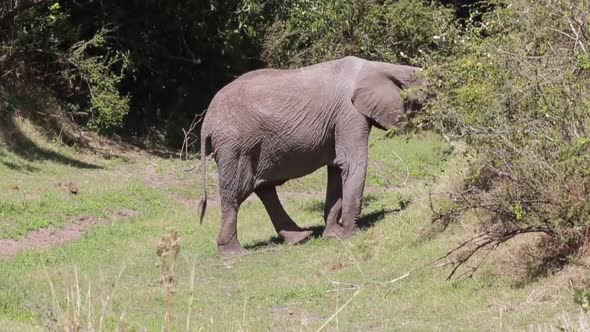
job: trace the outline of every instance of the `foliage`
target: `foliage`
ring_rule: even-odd
[[[357,0],[353,1],[301,0],[286,0],[174,1],[79,1],[35,0],[20,2],[9,0],[0,7],[0,46],[8,51],[8,57],[0,59],[0,75],[5,83],[32,80],[50,87],[80,124],[104,133],[123,133],[133,137],[154,137],[179,146],[183,137],[181,128],[186,127],[195,114],[202,113],[218,89],[241,73],[267,65],[278,67],[290,67],[332,59],[345,55],[358,55],[366,58],[405,63],[424,63],[422,58],[433,52],[451,54],[455,32],[454,11],[435,1],[407,0]],[[458,9],[465,1],[452,1]]]
[[[254,67],[258,63],[256,55],[259,26],[264,20],[262,3],[256,0],[242,0],[197,2],[188,0],[171,2],[154,1],[79,1],[35,0],[19,2],[11,0],[0,5],[0,75],[5,85],[28,80],[50,87],[81,124],[103,133],[126,133],[132,136],[143,136],[156,127],[170,143],[177,143],[182,135],[181,127],[197,113],[201,113],[217,90],[236,75]]]
[[[271,26],[265,40],[263,58],[271,65],[281,67],[294,67],[334,59],[348,55],[357,55],[365,58],[385,61],[409,63],[414,62],[426,53],[433,51],[442,51],[448,49],[451,44],[446,36],[453,28],[453,16],[451,10],[435,4],[430,4],[417,0],[386,1],[382,2],[371,0],[339,1],[317,0],[288,0],[276,9],[278,19]]]
[[[476,249],[492,248],[516,235],[528,232],[543,232],[552,239],[550,248],[545,243],[540,245],[538,255],[548,254],[555,259],[549,265],[576,252],[584,243],[590,224],[590,146],[590,74],[586,61],[590,44],[587,12],[590,4],[587,0],[568,2],[517,0],[497,1],[498,9],[484,16],[481,24],[471,26],[462,38],[456,55],[431,65],[431,78],[438,96],[430,106],[430,113],[440,130],[465,138],[477,155],[477,161],[472,164],[472,175],[466,183],[465,191],[457,195],[455,199],[462,207],[478,210],[483,217],[482,228],[488,245]]]
[[[114,31],[102,28],[88,41],[83,41],[75,43],[70,49],[71,56],[68,59],[77,69],[69,79],[84,81],[88,87],[88,92],[90,96],[90,105],[91,119],[88,126],[101,132],[109,132],[122,126],[124,116],[129,112],[129,101],[128,97],[121,96],[118,87],[123,75],[113,72],[113,69],[119,67],[122,72],[129,63],[124,53],[118,51],[113,55],[108,56],[98,55],[96,56],[88,55],[88,49],[98,49],[107,47],[107,37]]]
[[[70,13],[57,2],[46,2],[15,17],[10,33],[0,40],[7,53],[3,71],[3,84],[18,86],[25,77],[47,85],[58,93],[62,100],[78,119],[92,128],[104,133],[111,132],[121,127],[123,117],[129,112],[129,99],[119,91],[119,84],[128,63],[124,53],[120,50],[113,49],[111,40],[116,30],[104,27],[91,31],[86,31],[72,22]]]
[[[263,20],[262,14],[264,9],[259,0],[199,1],[184,0],[171,2],[157,1],[103,1],[104,12],[98,18],[108,20],[118,27],[117,41],[120,48],[129,52],[129,71],[122,82],[121,90],[131,95],[131,113],[125,119],[124,124],[129,134],[139,136],[153,129],[162,133],[167,142],[179,146],[183,138],[181,127],[186,129],[195,115],[204,111],[215,93],[225,84],[240,74],[260,65],[256,40]]]

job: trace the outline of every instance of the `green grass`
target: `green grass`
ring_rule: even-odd
[[[385,139],[382,132],[374,131],[371,139],[370,162],[363,214],[373,225],[361,234],[346,241],[331,241],[315,238],[303,245],[291,246],[274,243],[275,233],[261,203],[255,198],[242,205],[239,217],[239,234],[241,242],[253,251],[252,255],[225,261],[217,258],[215,240],[219,226],[219,206],[210,205],[203,225],[198,224],[195,202],[201,194],[199,169],[190,169],[196,162],[143,157],[131,162],[114,161],[79,155],[101,165],[103,169],[82,169],[46,161],[28,162],[6,151],[0,160],[31,166],[35,171],[0,166],[1,186],[19,185],[18,192],[6,190],[0,195],[0,237],[16,237],[32,229],[67,222],[72,216],[85,214],[108,218],[108,212],[125,206],[141,213],[136,217],[96,227],[75,243],[48,249],[27,251],[8,261],[0,262],[0,329],[30,330],[55,326],[55,321],[99,326],[101,318],[103,329],[161,330],[167,308],[165,292],[157,265],[156,243],[169,228],[177,229],[182,247],[174,268],[176,289],[170,307],[173,330],[185,330],[189,311],[191,330],[259,330],[315,331],[341,310],[324,328],[328,330],[393,330],[416,331],[449,330],[522,330],[541,324],[559,325],[559,314],[576,309],[569,293],[551,278],[518,287],[492,262],[472,278],[446,282],[449,266],[436,267],[432,262],[469,235],[471,228],[468,222],[455,224],[443,233],[431,232],[428,191],[442,192],[456,185],[457,174],[463,163],[462,157],[437,135],[426,133],[416,136]],[[319,171],[311,175],[288,183],[279,189],[288,212],[302,227],[322,226],[322,199],[325,188],[325,171]],[[79,184],[81,194],[73,196],[51,185],[66,180]],[[210,193],[215,193],[215,175],[209,177]],[[409,276],[392,283],[386,283],[410,272]]]
[[[123,208],[137,210],[144,209],[149,202],[156,203],[160,200],[161,194],[136,182],[126,183],[100,183],[92,184],[88,190],[77,195],[73,195],[54,186],[44,190],[35,197],[31,197],[25,193],[21,195],[13,193],[0,202],[0,220],[4,221],[0,226],[0,238],[16,238],[34,230],[49,226],[58,226],[64,223],[73,221],[80,217],[91,216],[102,218],[107,218]],[[87,188],[82,186],[83,191]]]

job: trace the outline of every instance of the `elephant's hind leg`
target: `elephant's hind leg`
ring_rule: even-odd
[[[256,189],[255,192],[261,200],[266,210],[270,217],[274,227],[279,236],[288,244],[293,244],[300,243],[308,239],[312,235],[312,231],[301,229],[288,215],[284,209],[278,197],[275,186],[264,186]]]
[[[222,193],[221,203],[222,219],[221,228],[217,240],[219,255],[223,257],[228,257],[239,256],[248,253],[246,249],[242,248],[238,239],[237,228],[237,218],[239,206],[236,201],[228,198],[224,198]]]
[[[238,239],[237,226],[237,219],[239,207],[246,198],[253,192],[254,186],[254,181],[252,173],[251,161],[248,157],[238,154],[220,153],[217,161],[219,170],[219,181],[222,218],[220,231],[217,239],[217,243],[220,256],[225,257],[239,256],[248,252],[242,247]]]

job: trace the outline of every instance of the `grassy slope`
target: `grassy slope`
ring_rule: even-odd
[[[364,219],[375,224],[362,234],[344,242],[315,239],[299,247],[274,244],[274,232],[261,203],[256,199],[248,201],[240,211],[239,235],[243,244],[254,249],[255,254],[228,261],[217,259],[215,241],[219,224],[219,209],[213,203],[202,226],[197,223],[196,203],[201,191],[196,170],[185,171],[195,163],[141,156],[130,162],[81,155],[61,147],[56,151],[104,167],[100,169],[75,168],[47,160],[28,161],[15,153],[0,149],[0,238],[17,237],[32,229],[69,222],[77,215],[91,215],[108,219],[111,212],[121,208],[131,208],[141,213],[133,218],[97,227],[75,243],[51,249],[26,252],[7,262],[0,262],[0,329],[32,329],[36,326],[53,326],[52,320],[75,322],[79,317],[84,326],[101,324],[109,330],[122,325],[137,329],[160,330],[166,307],[155,251],[157,239],[171,226],[180,232],[181,250],[175,265],[176,289],[170,309],[174,327],[185,331],[189,311],[191,328],[209,330],[316,330],[345,304],[341,311],[326,327],[332,330],[522,330],[533,324],[555,324],[562,311],[574,309],[570,294],[547,279],[519,288],[489,266],[473,278],[454,282],[445,281],[448,267],[435,268],[431,262],[468,235],[470,225],[456,224],[443,233],[431,232],[428,191],[441,192],[453,185],[454,175],[464,162],[439,136],[428,134],[410,138],[383,139],[383,132],[373,132]],[[284,202],[292,217],[303,226],[319,226],[323,224],[321,211],[325,174],[319,171],[310,176],[286,184],[279,191],[289,198]],[[80,195],[70,196],[54,184],[66,181],[78,183]],[[409,272],[414,270],[408,277],[393,283],[385,283]],[[409,202],[407,208],[397,212],[386,212]],[[215,193],[215,176],[211,174],[209,184]],[[6,190],[18,184],[19,190]]]

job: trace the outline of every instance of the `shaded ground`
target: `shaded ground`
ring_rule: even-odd
[[[19,122],[15,120],[19,114],[15,111],[14,113],[8,112],[3,112],[0,116],[0,142],[4,142],[5,148],[9,151],[18,155],[29,161],[47,160],[69,166],[80,168],[84,168],[93,169],[100,168],[100,166],[75,159],[61,153],[39,146],[36,142],[32,140],[24,133]],[[19,165],[8,162],[2,162],[7,167],[16,170],[20,170]],[[39,170],[34,168],[28,168],[27,171],[34,171]]]

